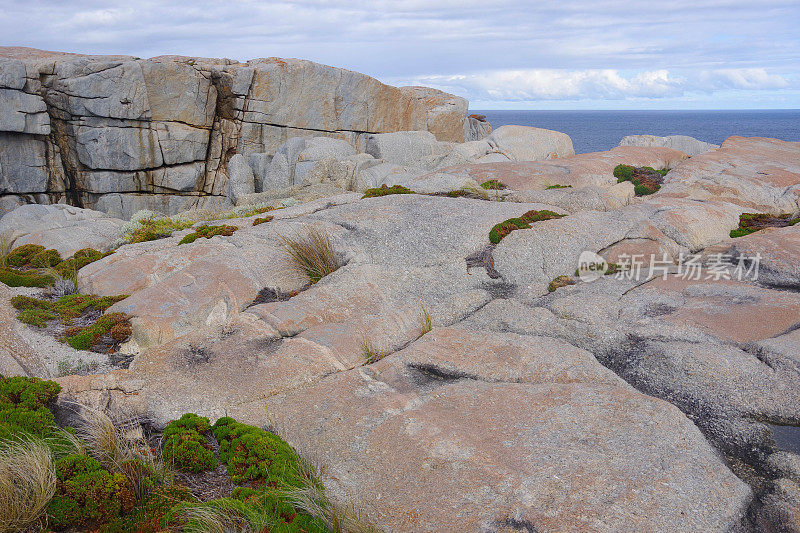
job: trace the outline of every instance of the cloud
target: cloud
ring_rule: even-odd
[[[675,0],[671,2],[632,2],[628,0],[495,0],[229,0],[85,0],[77,3],[60,0],[0,0],[0,32],[4,44],[95,54],[126,54],[143,57],[169,54],[227,57],[240,60],[269,56],[299,57],[363,72],[387,81],[404,80],[452,88],[455,93],[492,100],[522,101],[527,99],[576,101],[587,97],[617,100],[666,98],[717,91],[781,91],[795,87],[800,76],[800,36],[795,23],[800,17],[798,0]]]
[[[400,85],[429,85],[473,100],[490,101],[534,101],[599,99],[612,100],[676,97],[693,92],[711,92],[727,89],[765,90],[789,87],[789,82],[782,76],[768,73],[762,68],[726,69],[701,72],[696,76],[674,74],[665,69],[646,71],[624,75],[616,70],[582,70],[528,69],[501,70],[452,75],[432,75],[407,78],[394,78],[387,81]]]

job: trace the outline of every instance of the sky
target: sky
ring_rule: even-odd
[[[228,58],[242,60],[260,57],[298,57],[362,72],[394,85],[428,85],[468,98],[472,109],[727,109],[800,108],[800,0],[675,0],[654,2],[639,0],[374,0],[305,0],[286,2],[243,0],[75,1],[63,0],[0,0],[0,45],[95,54],[122,54],[145,57],[167,54]]]

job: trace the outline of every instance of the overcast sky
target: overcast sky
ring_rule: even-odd
[[[143,57],[172,54],[246,59],[271,56],[303,58],[360,71],[396,85],[420,84],[437,87],[470,99],[472,109],[528,108],[551,109],[800,108],[800,0],[675,0],[654,2],[638,0],[398,0],[365,2],[356,0],[306,0],[290,2],[215,0],[138,1],[0,0],[0,44],[85,53],[133,55]]]

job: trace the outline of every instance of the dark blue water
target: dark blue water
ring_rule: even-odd
[[[617,145],[624,136],[637,134],[668,135],[687,135],[708,142],[719,144],[730,135],[769,137],[790,141],[800,141],[800,110],[648,111],[606,111],[470,110],[470,113],[484,114],[494,128],[509,124],[531,126],[564,132],[571,136],[576,153],[582,153],[607,150]]]

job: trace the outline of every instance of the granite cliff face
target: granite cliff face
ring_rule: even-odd
[[[124,216],[144,207],[170,213],[191,207],[213,207],[224,201],[228,162],[234,154],[264,153],[269,157],[290,137],[339,137],[358,147],[366,134],[413,130],[430,131],[439,141],[462,142],[480,135],[487,129],[475,118],[467,118],[467,101],[427,87],[391,87],[363,74],[301,60],[270,58],[239,63],[232,60],[167,56],[145,59],[126,56],[86,56],[17,48],[0,48],[0,215],[23,203],[68,203]]]

